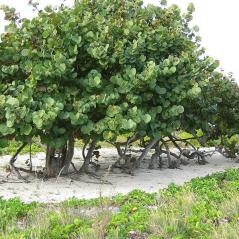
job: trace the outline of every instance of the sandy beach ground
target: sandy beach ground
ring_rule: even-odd
[[[12,174],[6,179],[6,167],[9,163],[10,156],[8,155],[0,157],[0,196],[7,199],[10,198],[17,197],[26,202],[38,201],[39,202],[59,202],[73,197],[80,198],[95,198],[101,196],[112,196],[119,193],[127,193],[134,189],[140,189],[149,192],[156,192],[160,189],[167,187],[171,183],[181,185],[193,178],[205,176],[212,173],[224,170],[228,168],[238,168],[239,164],[234,160],[226,158],[218,153],[213,154],[213,156],[207,158],[208,164],[204,165],[199,165],[196,160],[190,160],[188,165],[181,165],[179,169],[167,169],[167,168],[151,170],[147,168],[147,164],[143,162],[139,169],[135,171],[134,177],[116,170],[112,173],[107,172],[108,164],[117,159],[117,154],[115,150],[110,148],[105,148],[100,150],[101,157],[99,159],[101,166],[100,172],[101,176],[101,180],[95,178],[88,175],[80,175],[73,174],[68,177],[63,177],[53,178],[45,180],[38,178],[33,175],[28,175],[24,174],[30,182],[27,183],[17,178],[16,174]],[[38,153],[33,156],[33,169],[40,168],[45,164],[45,153]],[[28,154],[19,156],[16,162],[15,166],[26,166],[25,161],[29,158]],[[82,162],[80,149],[75,151],[74,162],[78,169]]]

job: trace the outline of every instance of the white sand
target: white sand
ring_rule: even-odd
[[[185,182],[196,177],[200,177],[229,168],[239,167],[239,163],[236,163],[236,160],[225,158],[217,153],[207,159],[209,163],[205,165],[198,165],[195,160],[191,160],[189,165],[179,167],[182,169],[159,169],[151,170],[147,169],[147,165],[143,164],[141,168],[135,171],[135,175],[133,176],[117,172],[109,174],[107,171],[102,169],[103,174],[102,179],[112,183],[111,185],[102,183],[98,180],[89,176],[73,175],[73,179],[66,177],[60,177],[57,179],[49,179],[45,181],[28,175],[30,183],[26,183],[18,179],[15,174],[10,175],[10,177],[6,178],[5,166],[9,163],[10,156],[4,156],[0,157],[0,195],[4,198],[10,198],[17,197],[26,202],[38,201],[39,202],[58,202],[72,197],[81,198],[93,198],[101,196],[112,196],[118,193],[122,193],[124,194],[134,189],[140,189],[149,192],[156,192],[160,189],[165,188],[170,183],[174,183],[181,185]],[[102,168],[106,168],[109,161],[118,157],[114,149],[100,149],[101,154]],[[38,167],[44,164],[45,153],[39,153],[33,157],[33,166]],[[16,163],[16,166],[24,166],[28,155],[20,155]],[[74,162],[79,165],[81,152],[78,150],[75,155]]]

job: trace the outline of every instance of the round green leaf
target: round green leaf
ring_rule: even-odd
[[[151,120],[151,116],[149,114],[145,114],[143,117],[144,124],[145,122],[146,124],[150,122]]]
[[[28,56],[30,51],[28,50],[30,49],[24,49],[21,51],[21,55],[25,57]]]
[[[32,127],[30,124],[25,124],[25,125],[21,127],[21,133],[25,135],[29,135],[31,133]]]

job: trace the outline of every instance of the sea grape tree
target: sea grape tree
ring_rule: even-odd
[[[196,129],[201,129],[201,138],[197,138],[204,147],[210,142],[214,142],[214,146],[225,147],[231,147],[232,151],[236,152],[236,147],[237,140],[229,141],[230,137],[234,136],[235,140],[238,133],[239,111],[239,87],[232,75],[226,75],[221,72],[215,71],[208,80],[208,84],[201,86],[202,91],[200,95],[195,99],[185,102],[184,109],[185,109],[182,120],[182,129],[195,135]]]
[[[148,136],[152,146],[158,141],[181,127],[184,108],[185,99],[197,97],[201,92],[201,85],[207,84],[212,72],[217,67],[214,60],[204,55],[204,51],[200,44],[200,39],[196,34],[197,28],[190,28],[189,24],[192,18],[193,6],[189,5],[187,13],[183,14],[175,4],[169,7],[152,5],[144,6],[142,1],[138,0],[117,1],[113,0],[75,1],[74,7],[68,8],[63,5],[56,10],[48,6],[31,20],[22,19],[19,26],[16,22],[15,13],[5,6],[6,15],[11,21],[2,35],[0,45],[0,112],[0,137],[5,138],[16,138],[26,143],[30,141],[32,137],[39,136],[42,142],[47,145],[46,160],[46,172],[48,176],[57,175],[60,171],[67,173],[74,151],[74,139],[79,138],[89,145],[89,150],[86,156],[84,165],[86,169],[93,150],[98,141],[107,141],[114,144],[119,136],[123,134],[140,137]]]

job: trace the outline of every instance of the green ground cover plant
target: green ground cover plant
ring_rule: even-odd
[[[196,178],[181,186],[170,184],[167,189],[162,190],[158,193],[151,194],[139,190],[135,190],[126,195],[117,195],[112,198],[100,198],[85,200],[73,198],[61,203],[53,204],[43,204],[37,203],[25,204],[17,199],[6,200],[0,199],[0,239],[13,239],[17,238],[28,239],[32,238],[45,239],[69,239],[73,238],[96,239],[118,239],[137,238],[160,239],[192,239],[196,238],[211,239],[235,239],[239,238],[239,231],[238,227],[239,219],[239,169],[230,169],[223,172],[216,173],[202,178]]]

